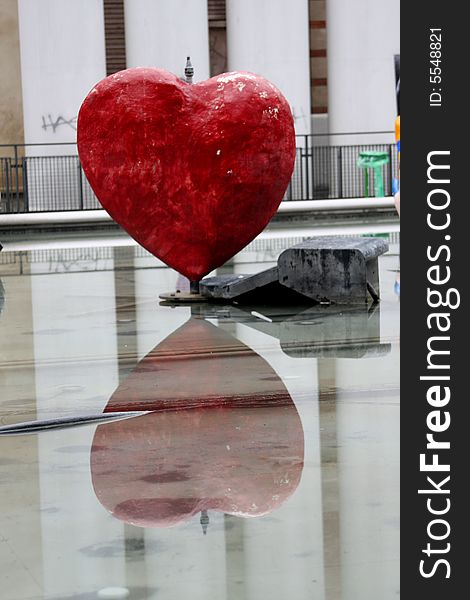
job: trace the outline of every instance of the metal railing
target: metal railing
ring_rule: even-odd
[[[87,210],[101,208],[85,176],[78,157],[75,143],[68,144],[2,145],[0,160],[0,213],[9,214],[33,212]],[[297,136],[296,162],[292,178],[285,195],[285,201],[354,198],[362,198],[366,196],[365,172],[356,165],[362,151],[380,151],[388,154],[389,162],[380,169],[386,197],[392,194],[392,181],[397,175],[397,156],[395,144],[327,145],[317,145],[315,135]],[[66,153],[48,155],[55,150],[54,146],[66,147]],[[369,195],[373,189],[373,173],[369,170]],[[321,139],[330,137],[324,134]]]

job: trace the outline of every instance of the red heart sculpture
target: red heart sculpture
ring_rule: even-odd
[[[303,468],[304,442],[302,423],[293,401],[279,376],[262,357],[230,335],[206,321],[191,319],[145,357],[111,397],[105,411],[140,410],[156,411],[140,417],[101,425],[96,429],[91,452],[91,470],[94,490],[101,504],[119,520],[145,527],[168,527],[184,521],[203,510],[215,510],[238,516],[255,517],[271,512],[287,500],[298,486]]]
[[[98,199],[115,221],[146,249],[191,280],[197,280],[222,264],[249,243],[266,226],[282,199],[292,174],[295,157],[295,138],[292,114],[287,101],[276,87],[262,77],[242,72],[227,73],[193,85],[185,83],[169,72],[154,68],[134,68],[111,75],[96,85],[83,102],[78,118],[78,150],[85,174]]]

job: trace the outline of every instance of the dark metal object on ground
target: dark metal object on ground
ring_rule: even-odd
[[[199,285],[200,281],[198,280],[196,281],[190,281],[190,293],[193,294],[198,294],[200,293],[200,289]]]
[[[367,306],[325,306],[319,305],[299,308],[297,313],[288,308],[284,312],[277,307],[258,307],[257,311],[249,307],[229,307],[229,315],[238,322],[279,340],[282,351],[292,358],[347,358],[354,359],[373,358],[390,353],[391,343],[381,341],[380,320],[380,308],[377,303]]]
[[[267,304],[280,301],[282,297],[289,301],[293,301],[294,296],[309,299],[312,303],[329,304],[366,304],[370,297],[374,303],[379,300],[379,282],[378,257],[389,249],[387,242],[380,238],[333,236],[312,238],[282,252],[279,257],[277,266],[254,275],[225,275],[203,279],[200,283],[201,294],[209,299],[218,300],[222,299],[240,302],[264,299]]]
[[[278,283],[278,267],[274,267],[253,275],[229,274],[206,278],[200,282],[200,288],[203,295],[207,298],[216,299],[231,300],[257,289]]]
[[[126,412],[119,412],[89,415],[65,417],[32,421],[0,426],[0,435],[12,435],[29,434],[56,429],[61,429],[65,428],[98,423],[108,422],[140,416],[148,413],[150,411],[130,411]]]
[[[178,290],[175,292],[167,292],[159,295],[159,298],[164,301],[165,304],[187,304],[203,302],[207,302],[207,297],[199,293],[187,292],[183,292]]]

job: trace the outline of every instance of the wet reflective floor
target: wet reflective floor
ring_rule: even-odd
[[[0,424],[133,412],[130,418],[45,430],[33,434],[0,436],[0,594],[1,600],[125,598],[137,599],[248,600],[387,600],[399,597],[399,246],[392,240],[390,253],[380,258],[382,302],[376,307],[207,305],[165,306],[158,301],[158,294],[185,288],[189,283],[125,238],[109,240],[79,239],[0,253]],[[254,243],[218,272],[251,273],[270,267],[282,249],[299,241],[294,231]]]

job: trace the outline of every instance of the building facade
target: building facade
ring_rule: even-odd
[[[364,0],[182,0],[0,0],[0,70],[4,83],[0,95],[0,143],[27,143],[74,142],[75,122],[81,102],[93,85],[103,77],[126,67],[154,65],[182,75],[186,55],[192,55],[196,81],[230,70],[247,70],[261,74],[279,86],[291,104],[298,134],[391,131],[395,112],[393,57],[399,53],[399,0],[379,0],[372,5]]]
[[[361,194],[355,173],[350,186],[344,184],[357,163],[352,153],[345,168],[338,161],[333,147],[363,144],[390,144],[396,112],[394,58],[399,52],[399,0],[378,0],[372,4],[366,0],[174,0],[0,0],[0,73],[4,83],[0,89],[0,211],[49,210],[99,207],[76,158],[76,125],[79,108],[90,89],[103,78],[122,69],[139,66],[158,66],[183,77],[186,56],[191,56],[197,81],[231,70],[249,71],[262,75],[278,86],[290,103],[298,136],[298,158],[289,199],[336,197]],[[322,146],[322,152],[313,157],[312,146]]]

